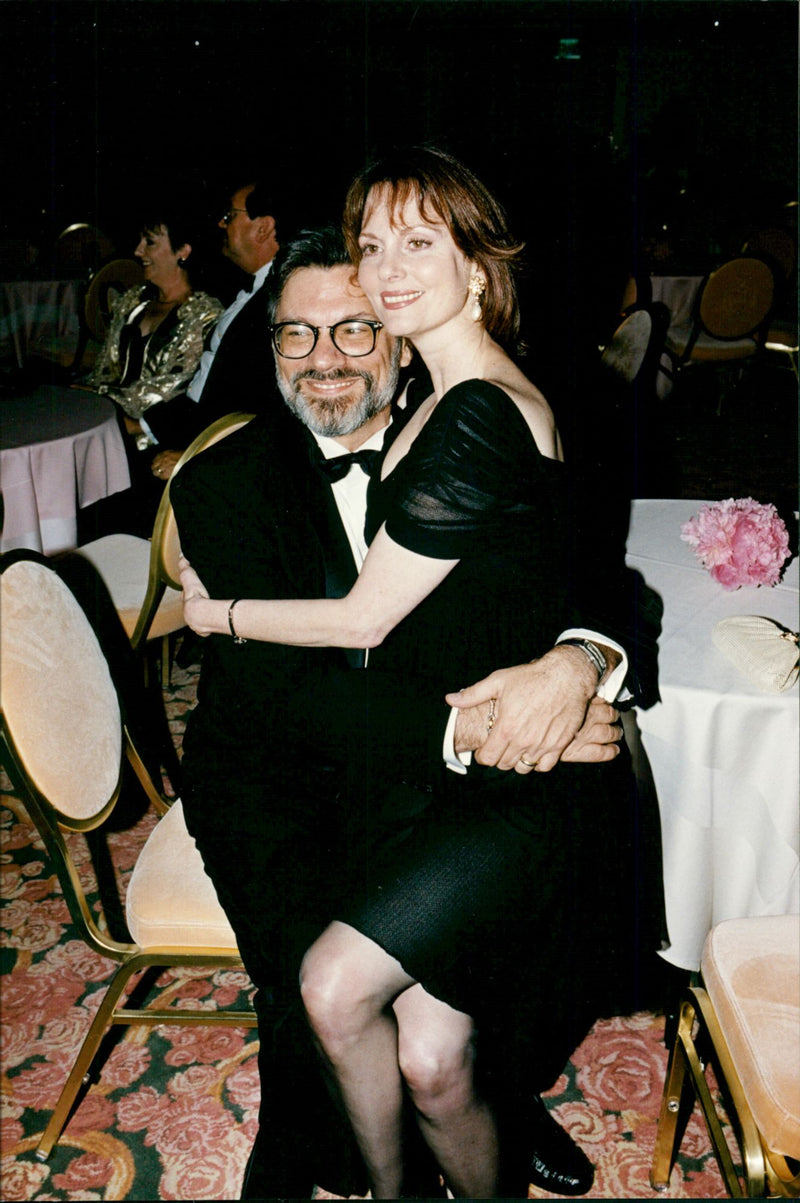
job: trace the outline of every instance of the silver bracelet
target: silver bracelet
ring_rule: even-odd
[[[247,640],[238,635],[235,629],[233,619],[233,612],[234,608],[241,599],[236,597],[230,604],[228,610],[228,625],[235,644],[243,644],[247,642]]]
[[[598,675],[598,682],[602,679],[608,667],[606,657],[597,645],[586,639],[576,637],[564,639],[560,641],[559,646],[567,645],[580,648],[591,662],[597,671]]]

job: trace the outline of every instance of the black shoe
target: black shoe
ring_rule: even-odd
[[[572,1196],[583,1195],[591,1188],[594,1180],[594,1168],[583,1151],[549,1113],[543,1101],[539,1098],[534,1112],[531,1137],[534,1149],[530,1163],[530,1180],[536,1186],[555,1193]]]

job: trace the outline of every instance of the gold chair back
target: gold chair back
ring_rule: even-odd
[[[160,602],[168,585],[179,590],[178,562],[180,547],[177,527],[171,502],[170,491],[172,481],[186,463],[195,456],[251,421],[254,415],[240,412],[224,415],[201,432],[179,459],[165,488],[155,520],[151,548],[148,585],[145,597],[131,641],[135,649],[146,641]]]

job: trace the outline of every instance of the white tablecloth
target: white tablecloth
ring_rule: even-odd
[[[781,585],[725,592],[698,563],[691,547],[680,539],[680,526],[699,511],[701,501],[634,501],[627,561],[663,599],[664,611],[659,649],[660,704],[638,714],[644,745],[653,770],[661,813],[667,918],[671,942],[666,958],[682,968],[697,969],[706,932],[719,921],[736,917],[800,912],[800,768],[798,753],[798,686],[783,694],[760,693],[713,644],[711,632],[719,618],[752,613],[771,617],[792,630],[798,629],[798,559],[789,565]]]
[[[4,509],[0,552],[23,547],[50,554],[77,546],[77,510],[130,486],[127,458],[113,403],[92,393],[53,386],[41,386],[28,396],[0,399],[0,489]]]
[[[704,276],[650,276],[650,282],[652,301],[666,305],[670,314],[667,342],[669,343],[669,332],[678,329],[686,329],[691,326],[697,295]],[[657,374],[656,387],[657,394],[663,401],[672,390],[672,361],[666,353],[662,356],[661,362],[666,371]]]
[[[0,360],[15,360],[18,367],[22,367],[31,348],[40,343],[63,345],[73,350],[77,349],[80,327],[78,307],[80,285],[75,280],[0,282]]]

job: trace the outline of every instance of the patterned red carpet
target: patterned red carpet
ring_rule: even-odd
[[[172,1026],[127,1028],[104,1065],[99,1082],[86,1094],[47,1164],[37,1163],[33,1152],[114,967],[78,941],[58,885],[26,813],[2,775],[2,1039],[0,1046],[2,1077],[2,1197],[6,1200],[215,1200],[236,1198],[257,1122],[258,1092],[255,1031]],[[666,1060],[663,1017],[644,1013],[598,1023],[577,1051],[547,1101],[598,1168],[591,1198],[656,1198],[648,1179]],[[710,1151],[702,1120],[694,1113],[666,1198],[727,1198]],[[159,979],[168,997],[209,1007],[242,1005],[250,983],[242,973],[186,971]],[[150,813],[129,830],[114,835],[113,856],[123,890],[141,844],[155,821]],[[167,700],[174,737],[180,745],[184,717],[193,702],[197,674],[175,669]],[[87,853],[81,857],[81,871],[92,881],[91,864]],[[556,1197],[531,1189],[531,1197]]]

